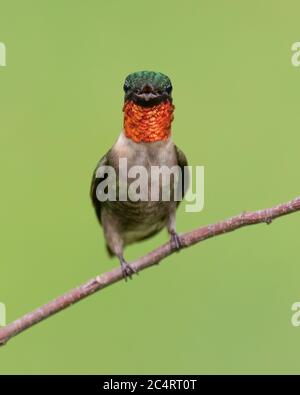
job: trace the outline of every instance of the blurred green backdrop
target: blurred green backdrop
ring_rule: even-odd
[[[182,232],[248,210],[266,207],[291,199],[299,194],[299,91],[300,69],[291,65],[291,44],[300,40],[298,1],[196,1],[152,0],[76,1],[0,0],[0,41],[7,45],[7,68],[0,68],[1,247],[0,300],[6,304],[8,322],[118,263],[106,256],[102,234],[89,200],[91,174],[97,161],[115,141],[122,127],[123,78],[129,73],[141,69],[154,69],[168,74],[173,81],[176,110],[173,131],[175,141],[185,151],[192,165],[204,165],[206,170],[205,210],[197,214],[186,214],[182,206],[178,215],[178,230]],[[6,373],[294,373],[300,370],[300,329],[291,325],[291,304],[300,299],[299,214],[277,220],[273,225],[248,228],[208,241],[168,258],[164,264],[142,273],[130,283],[119,283],[20,335],[0,350],[0,372]],[[165,231],[160,236],[128,248],[126,254],[129,259],[137,258],[168,239]]]

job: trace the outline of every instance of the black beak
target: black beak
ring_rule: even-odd
[[[153,86],[149,84],[145,84],[139,91],[135,92],[134,91],[134,95],[137,100],[137,101],[144,102],[145,102],[145,104],[155,101],[159,100],[159,99],[161,96],[161,92],[156,91],[153,87]]]
[[[159,90],[157,90],[149,83],[144,84],[141,88],[136,90],[131,91],[126,95],[125,93],[125,100],[132,100],[136,103],[142,106],[149,107],[158,104],[167,100],[172,101],[172,100],[171,96],[166,93]]]
[[[153,86],[149,84],[145,84],[141,90],[141,93],[153,93],[154,91],[154,90]]]

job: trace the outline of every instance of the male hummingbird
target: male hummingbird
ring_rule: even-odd
[[[93,176],[90,193],[97,217],[104,230],[104,234],[109,255],[117,255],[125,278],[130,277],[135,271],[125,260],[123,254],[124,247],[129,244],[149,237],[157,233],[166,226],[171,237],[171,241],[174,247],[179,250],[181,246],[179,238],[176,232],[175,221],[175,213],[179,202],[172,199],[165,201],[161,197],[157,200],[137,201],[128,200],[100,201],[97,196],[97,188],[104,178],[98,178],[97,173],[99,167],[110,166],[119,174],[120,173],[119,160],[126,158],[128,169],[132,166],[144,166],[149,173],[152,166],[166,166],[170,168],[177,166],[181,170],[182,182],[176,186],[182,189],[183,195],[186,188],[186,183],[183,179],[184,173],[183,168],[188,165],[186,158],[182,151],[173,143],[171,135],[171,124],[173,120],[173,113],[174,109],[172,97],[172,85],[170,79],[162,73],[150,71],[139,71],[131,74],[126,77],[124,85],[125,94],[123,111],[124,115],[124,127],[119,137],[113,146],[98,163]],[[159,181],[160,192],[166,186],[164,181]],[[151,188],[152,182],[150,177],[149,184],[149,197],[151,194]]]

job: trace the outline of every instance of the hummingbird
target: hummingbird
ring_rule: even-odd
[[[124,258],[124,247],[130,244],[153,236],[166,227],[171,239],[172,246],[178,251],[181,247],[180,239],[176,231],[176,212],[179,202],[174,200],[164,201],[160,198],[155,201],[132,201],[128,200],[100,201],[97,196],[97,188],[104,178],[96,177],[100,166],[111,166],[119,175],[120,171],[120,159],[126,158],[129,168],[136,165],[143,166],[150,172],[151,166],[166,166],[170,168],[177,165],[181,171],[182,182],[172,188],[182,188],[182,196],[188,187],[184,179],[184,167],[188,165],[185,155],[173,142],[171,134],[171,126],[174,116],[174,108],[172,96],[172,84],[169,77],[159,72],[149,71],[139,71],[128,75],[123,86],[124,92],[124,102],[123,111],[124,115],[123,128],[114,145],[99,161],[93,174],[90,192],[91,199],[99,222],[103,227],[106,244],[109,255],[118,257],[125,280],[132,277],[136,272]],[[162,180],[159,184],[160,189],[165,187]],[[152,184],[150,179],[149,183],[150,193]]]

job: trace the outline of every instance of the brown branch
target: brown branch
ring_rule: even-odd
[[[43,320],[53,315],[96,292],[121,280],[123,278],[121,268],[117,268],[88,281],[80,286],[27,314],[6,326],[0,329],[0,345],[6,344],[8,340]],[[274,219],[300,210],[300,196],[293,200],[283,204],[267,209],[254,212],[246,212],[226,220],[210,225],[193,230],[180,236],[181,245],[185,248],[212,237],[233,231],[244,226],[262,223],[270,224]],[[163,259],[173,253],[174,249],[169,242],[168,242],[132,263],[132,267],[137,271],[140,271],[158,263]]]

